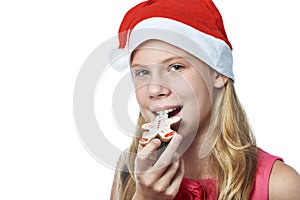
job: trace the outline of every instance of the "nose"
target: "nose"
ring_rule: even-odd
[[[171,91],[167,86],[160,83],[155,82],[151,82],[150,84],[149,82],[148,89],[148,94],[150,99],[158,99],[166,97],[170,95]]]

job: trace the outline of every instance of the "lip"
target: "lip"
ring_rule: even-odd
[[[150,107],[151,112],[157,112],[166,110],[171,109],[177,108],[178,107],[182,107],[179,105],[162,105],[164,106],[160,105],[155,105]]]
[[[180,111],[173,115],[172,114],[172,118],[174,116],[180,116],[180,114],[182,110],[183,106],[179,105],[168,105],[160,106],[162,105],[158,105],[151,107],[150,110],[156,117],[157,115],[157,113],[163,111],[169,110],[172,109],[170,110],[175,109],[173,110],[179,109]]]

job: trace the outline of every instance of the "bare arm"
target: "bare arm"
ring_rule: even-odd
[[[276,161],[274,164],[273,169],[271,173],[269,185],[269,199],[272,200],[300,200],[300,175],[291,167],[287,165],[280,161]]]

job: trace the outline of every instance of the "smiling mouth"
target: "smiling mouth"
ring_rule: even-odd
[[[181,106],[177,106],[177,107],[172,108],[156,112],[154,113],[157,115],[161,114],[159,113],[164,113],[168,114],[168,118],[170,118],[176,115],[181,112],[182,108]]]

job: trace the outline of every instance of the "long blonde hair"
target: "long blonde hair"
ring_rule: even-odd
[[[255,140],[250,127],[245,113],[237,97],[232,80],[229,80],[223,89],[217,92],[212,110],[212,124],[219,127],[213,127],[212,130],[220,130],[221,132],[211,152],[212,159],[214,160],[214,170],[218,184],[219,196],[219,200],[230,199],[240,200],[243,199],[249,199],[253,186],[256,169],[257,157],[257,149]],[[126,154],[121,160],[119,168],[122,172],[119,175],[119,182],[117,188],[118,196],[120,200],[127,200],[133,197],[135,190],[134,165],[134,155],[137,151],[138,141],[142,133],[138,128],[136,138],[134,139]],[[145,122],[144,118],[140,114],[137,127],[141,127]]]

